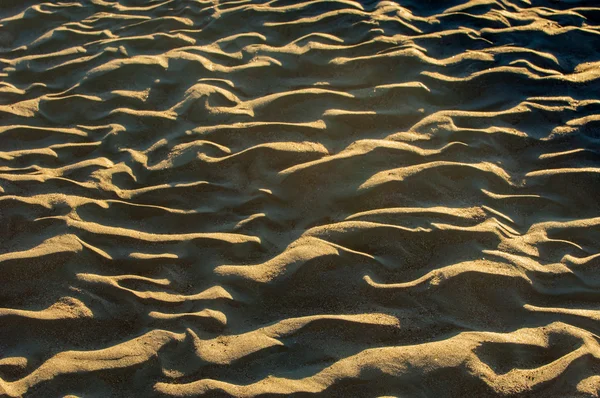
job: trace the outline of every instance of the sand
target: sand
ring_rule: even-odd
[[[600,3],[596,0],[352,1],[88,0],[59,1],[1,0],[0,5],[0,397],[281,397],[599,397],[600,387]]]

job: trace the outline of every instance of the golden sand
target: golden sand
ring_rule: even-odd
[[[600,3],[596,0],[420,0],[392,1],[108,0],[70,1],[0,0],[0,396],[15,397],[496,397],[599,397],[600,381]]]

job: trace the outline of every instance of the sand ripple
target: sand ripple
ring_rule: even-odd
[[[600,217],[600,8],[596,0],[336,1],[99,0],[63,2],[1,0],[0,17],[0,395],[45,397],[322,396],[482,397],[487,396],[584,397],[600,395]]]

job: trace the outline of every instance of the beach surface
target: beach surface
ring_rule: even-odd
[[[63,1],[0,0],[0,396],[15,397],[599,397],[600,388],[600,3],[596,0],[353,1],[83,0]]]

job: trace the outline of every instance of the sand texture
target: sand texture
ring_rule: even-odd
[[[0,0],[0,396],[13,397],[498,397],[598,397],[600,393],[600,0],[400,0],[396,1],[186,0]]]

